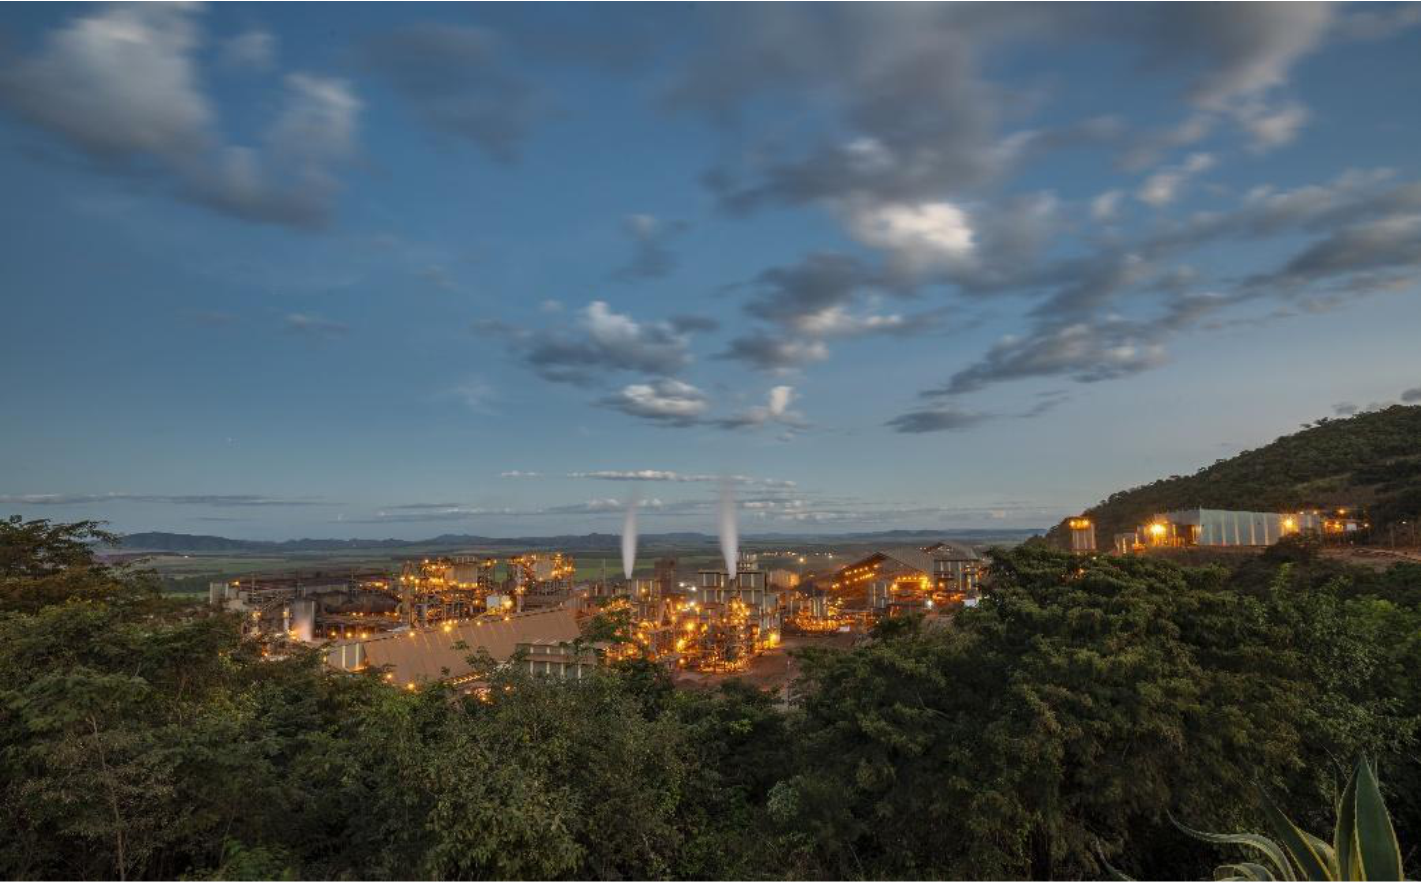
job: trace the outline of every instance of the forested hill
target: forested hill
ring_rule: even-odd
[[[1324,419],[1262,447],[1217,462],[1189,476],[1174,476],[1114,494],[1084,513],[1095,520],[1098,545],[1108,548],[1114,534],[1131,530],[1156,513],[1194,507],[1271,511],[1343,505],[1364,505],[1374,526],[1382,527],[1391,522],[1421,516],[1421,406],[1396,406],[1341,419]],[[1062,525],[1052,529],[1050,538],[1062,538]]]

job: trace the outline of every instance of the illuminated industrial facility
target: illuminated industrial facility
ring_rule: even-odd
[[[1087,553],[1096,551],[1096,538],[1094,522],[1084,516],[1068,519],[1067,525],[1069,531],[1071,551],[1078,553]]]
[[[636,656],[657,662],[674,671],[721,675],[746,671],[758,655],[781,646],[786,633],[807,636],[865,629],[880,618],[912,611],[941,612],[975,599],[982,560],[971,548],[946,542],[920,548],[893,548],[867,555],[847,567],[806,577],[789,568],[760,569],[757,554],[735,553],[733,569],[699,569],[692,581],[680,581],[675,558],[656,559],[651,576],[577,581],[574,558],[561,552],[531,552],[502,557],[472,554],[404,560],[395,575],[375,571],[327,575],[260,577],[211,584],[212,604],[241,615],[245,632],[263,640],[273,655],[292,643],[321,646],[328,666],[343,671],[379,670],[388,682],[407,689],[438,681],[466,691],[479,689],[487,672],[473,661],[523,666],[532,674],[577,679],[604,661]],[[581,636],[598,616],[625,624],[623,638],[583,644]],[[777,552],[805,564],[806,554]]]
[[[243,632],[248,635],[309,643],[323,640],[373,634],[399,625],[399,600],[392,588],[389,573],[376,571],[359,571],[340,574],[311,573],[245,577],[241,579],[209,583],[209,600],[212,605],[242,615]]]
[[[328,646],[325,655],[327,666],[344,671],[381,670],[386,681],[403,688],[416,688],[440,681],[463,691],[477,691],[488,672],[478,665],[482,657],[492,664],[521,664],[531,673],[578,680],[597,664],[594,649],[577,645],[580,629],[577,617],[571,608],[554,608],[536,611],[495,616],[483,616],[465,621],[447,621],[439,627],[397,630],[362,639],[334,642]]]
[[[844,617],[866,623],[883,616],[890,616],[916,611],[946,610],[976,602],[983,561],[973,549],[955,543],[941,542],[926,547],[901,547],[876,551],[847,565],[836,572],[830,585],[830,591]]]
[[[1222,510],[1196,508],[1163,513],[1154,516],[1135,531],[1115,534],[1114,550],[1121,554],[1166,548],[1211,547],[1216,548],[1270,546],[1291,535],[1314,535],[1326,541],[1350,540],[1360,535],[1371,526],[1355,509],[1341,508],[1328,512],[1318,509],[1284,513]]]

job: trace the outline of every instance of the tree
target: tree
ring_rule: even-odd
[[[1361,758],[1337,804],[1334,834],[1330,843],[1302,830],[1264,796],[1262,808],[1276,839],[1254,834],[1217,834],[1198,831],[1175,822],[1187,834],[1202,841],[1223,845],[1241,845],[1258,852],[1267,863],[1243,862],[1227,864],[1216,869],[1214,879],[1269,881],[1279,879],[1351,880],[1405,880],[1400,848],[1371,763]]]
[[[849,876],[1061,877],[1099,874],[1098,850],[1127,854],[1128,869],[1146,876],[1179,877],[1205,871],[1197,856],[1184,851],[1166,820],[1169,811],[1223,825],[1248,823],[1247,789],[1255,779],[1274,785],[1313,778],[1305,769],[1328,766],[1328,750],[1353,752],[1376,734],[1368,728],[1388,719],[1383,707],[1349,702],[1347,693],[1373,664],[1361,627],[1349,618],[1339,634],[1324,627],[1328,613],[1282,591],[1270,598],[1234,591],[1223,569],[1190,570],[1149,558],[1078,557],[1038,547],[995,552],[989,588],[978,608],[959,612],[951,629],[881,628],[875,641],[850,653],[807,653],[791,739],[800,749],[790,777],[770,794],[770,806],[803,873]],[[1317,792],[1305,787],[1294,796],[1297,805]]]

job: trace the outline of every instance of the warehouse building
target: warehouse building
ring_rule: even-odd
[[[1148,548],[1201,546],[1212,547],[1271,546],[1286,536],[1306,532],[1321,533],[1323,528],[1322,519],[1314,513],[1282,513],[1224,510],[1198,508],[1169,512],[1158,515],[1136,533],[1137,541]]]
[[[967,546],[950,542],[939,542],[925,547],[892,547],[873,552],[852,562],[835,573],[829,589],[851,609],[859,606],[874,615],[891,614],[911,608],[931,609],[937,606],[963,603],[975,595],[982,566],[981,556]]]
[[[385,669],[385,678],[392,684],[408,689],[439,681],[466,687],[481,679],[482,673],[469,660],[484,651],[493,662],[502,664],[514,659],[521,648],[521,659],[533,673],[579,677],[596,661],[586,651],[580,655],[573,653],[570,646],[581,634],[575,611],[569,608],[555,608],[502,616],[485,616],[457,623],[450,621],[438,627],[390,632],[365,639],[334,643],[325,650],[326,665],[338,670],[357,671],[369,668]]]

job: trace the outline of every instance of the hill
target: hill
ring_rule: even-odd
[[[1263,511],[1284,511],[1315,507],[1364,506],[1374,526],[1373,536],[1400,520],[1414,521],[1421,513],[1421,406],[1394,406],[1342,419],[1324,419],[1262,447],[1216,462],[1189,476],[1174,476],[1116,493],[1084,513],[1096,522],[1098,544],[1107,548],[1115,533],[1129,531],[1158,512],[1197,507]],[[1064,526],[1058,524],[1047,536],[1053,540],[1064,539]]]
[[[446,534],[426,539],[301,539],[278,541],[229,539],[224,537],[163,532],[139,532],[122,536],[121,548],[125,551],[154,551],[188,553],[272,553],[287,554],[374,550],[453,549],[457,548],[554,549],[575,552],[617,552],[620,548],[620,535],[607,533],[499,538],[460,534]],[[849,543],[873,543],[896,544],[952,539],[975,544],[998,543],[1012,544],[1042,533],[1041,529],[1004,529],[984,530],[962,529],[958,530],[892,531],[811,535],[784,533],[751,534],[741,538],[744,545],[793,542],[808,545],[831,545]],[[717,536],[698,532],[642,533],[639,543],[644,550],[673,549],[701,546],[713,550],[719,546]]]

